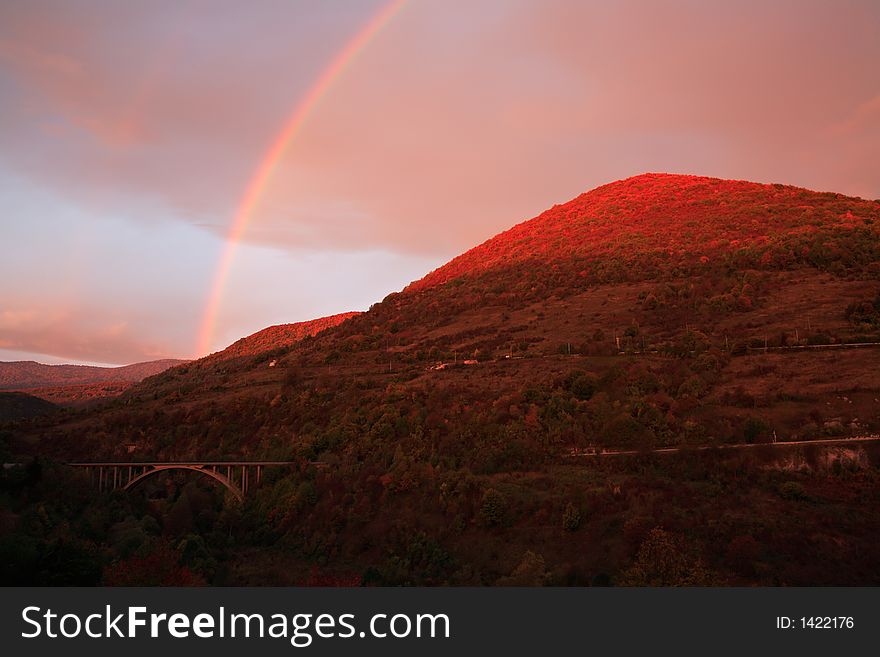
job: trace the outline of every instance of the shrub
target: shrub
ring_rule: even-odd
[[[495,489],[489,488],[485,493],[482,499],[480,510],[480,517],[484,524],[488,526],[500,526],[505,522],[507,507],[507,499],[503,494]]]
[[[755,539],[750,535],[740,535],[733,538],[728,545],[726,550],[725,557],[727,562],[735,571],[744,576],[754,576],[754,563],[760,557],[761,547]]]
[[[311,481],[302,481],[297,489],[295,506],[300,509],[313,506],[317,503],[318,497],[317,491],[314,485]]]
[[[572,378],[568,387],[570,391],[578,400],[585,401],[590,400],[597,390],[598,384],[595,377],[585,373],[581,373]]]
[[[689,330],[677,338],[672,346],[672,353],[680,357],[697,356],[709,348],[710,344],[706,335],[701,332],[694,330]]]
[[[757,438],[769,435],[771,430],[768,424],[760,418],[750,417],[745,422],[743,426],[743,435],[746,443],[754,443]]]
[[[581,515],[580,511],[576,506],[569,502],[564,509],[562,517],[562,525],[563,529],[570,532],[574,532],[579,528],[581,520]]]
[[[780,485],[778,490],[781,497],[784,499],[795,501],[800,501],[807,500],[809,497],[801,483],[793,481],[789,481]]]
[[[653,446],[653,433],[628,414],[618,416],[606,424],[602,432],[603,444],[615,447],[637,449],[647,449]]]
[[[703,396],[707,390],[707,384],[699,375],[692,376],[682,383],[678,390],[678,397],[691,397],[697,399]]]
[[[869,328],[876,328],[880,327],[880,293],[874,300],[860,301],[851,303],[847,308],[845,312],[846,317],[853,325]]]

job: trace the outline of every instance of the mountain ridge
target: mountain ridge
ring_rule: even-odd
[[[188,361],[179,359],[161,359],[153,361],[146,361],[123,366],[111,367],[66,364],[50,365],[32,361],[0,361],[0,389],[33,389],[50,386],[91,384],[109,382],[138,382],[147,377]]]
[[[357,311],[349,311],[305,321],[273,325],[257,331],[234,342],[226,348],[208,355],[198,361],[204,363],[260,354],[275,349],[288,347],[306,337],[311,337],[321,332],[334,327],[361,313]]]

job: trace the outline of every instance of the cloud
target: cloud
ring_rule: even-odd
[[[689,2],[593,3],[501,1],[481,3],[461,13],[440,2],[411,2],[353,63],[318,105],[280,167],[245,239],[286,248],[383,248],[403,252],[454,253],[514,223],[600,183],[647,170],[671,170],[786,182],[880,196],[879,176],[864,174],[854,185],[846,172],[876,164],[853,144],[869,126],[874,101],[864,101],[867,87],[876,94],[880,48],[871,27],[880,19],[877,3],[778,2],[724,5]],[[0,61],[8,75],[1,88],[7,106],[0,134],[8,161],[80,198],[117,207],[135,193],[167,206],[192,223],[224,235],[244,189],[277,130],[333,56],[383,3],[262,4],[259,11],[236,3],[5,3],[0,24]],[[844,123],[847,134],[828,139],[830,125]]]
[[[105,207],[123,207],[129,195],[137,194],[166,205],[191,219],[223,224],[227,222],[261,154],[296,102],[328,59],[379,4],[377,0],[329,4],[311,12],[291,3],[265,4],[258,10],[233,2],[140,3],[52,2],[5,2],[0,11],[0,96],[4,101],[4,120],[0,128],[2,155],[10,166],[52,184],[77,200]]]
[[[454,254],[513,224],[602,183],[653,169],[790,183],[869,196],[880,196],[880,175],[870,152],[854,147],[864,135],[861,125],[845,138],[828,138],[828,127],[874,87],[880,48],[871,27],[880,19],[876,5],[853,3],[844,10],[826,3],[734,4],[624,2],[620,3],[522,2],[478,6],[464,26],[460,16],[439,15],[436,4],[415,3],[357,63],[357,68],[326,99],[288,155],[247,238],[283,244],[369,243],[402,250]],[[346,210],[334,217],[332,204],[345,198]]]
[[[858,104],[853,110],[846,120],[833,126],[833,133],[839,135],[846,135],[865,130],[872,129],[876,131],[880,126],[880,92],[878,94],[867,100]]]
[[[146,337],[132,330],[126,321],[109,321],[97,312],[90,313],[86,310],[41,310],[29,308],[17,308],[0,312],[0,348],[11,351],[45,354],[65,359],[118,364],[172,357],[173,355]]]

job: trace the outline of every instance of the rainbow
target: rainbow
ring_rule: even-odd
[[[238,204],[213,279],[209,296],[204,311],[197,340],[196,357],[210,353],[217,315],[221,304],[226,283],[237,248],[265,193],[271,178],[285,152],[302,127],[310,113],[348,66],[377,33],[402,9],[407,0],[392,0],[385,5],[370,20],[345,46],[322,72],[302,99],[298,102],[290,116],[271,143],[251,177],[243,195]]]

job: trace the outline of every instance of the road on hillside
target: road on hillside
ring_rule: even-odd
[[[880,435],[811,440],[781,441],[769,443],[747,443],[720,445],[713,445],[693,447],[679,447],[661,448],[649,450],[604,450],[599,452],[580,450],[573,450],[569,453],[568,457],[603,457],[646,454],[658,454],[675,453],[687,451],[728,450],[748,449],[762,447],[776,447],[798,445],[829,445],[847,443],[870,442],[880,441]]]

